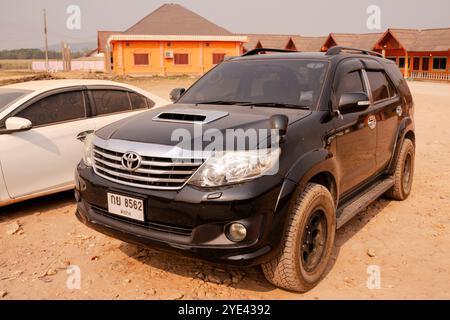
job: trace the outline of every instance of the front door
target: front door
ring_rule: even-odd
[[[9,134],[0,135],[1,154],[0,159],[7,188],[12,199],[72,186],[74,182],[74,171],[82,156],[82,143],[75,138],[80,131],[94,130],[93,120],[87,117],[84,92],[80,89],[66,92],[60,92],[43,98],[16,112],[14,116],[29,119],[34,126],[31,130]]]

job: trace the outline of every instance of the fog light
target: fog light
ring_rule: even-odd
[[[233,223],[228,226],[226,234],[227,238],[231,241],[235,242],[239,242],[245,239],[247,232],[245,226],[239,223]]]

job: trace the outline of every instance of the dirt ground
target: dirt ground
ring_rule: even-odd
[[[450,125],[450,84],[410,82],[416,104],[417,148],[416,169],[412,194],[408,200],[403,202],[379,200],[338,231],[332,264],[326,277],[315,289],[303,295],[278,289],[267,283],[259,267],[239,269],[218,266],[208,263],[165,254],[121,242],[91,230],[77,221],[74,215],[75,205],[71,191],[0,208],[0,297],[6,299],[252,299],[450,299]],[[125,81],[152,91],[166,98],[171,88],[188,86],[195,79],[187,78],[165,80],[129,79]],[[80,273],[80,288],[68,288],[67,283],[70,276],[67,271],[69,266],[78,266]],[[378,266],[380,273],[380,289],[368,289],[367,282],[369,277],[368,269]]]

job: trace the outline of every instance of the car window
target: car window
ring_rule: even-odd
[[[386,99],[396,94],[391,95],[391,91],[389,87],[389,83],[383,71],[367,71],[367,75],[369,80],[370,85],[374,102],[375,102]],[[394,91],[395,93],[395,88]]]
[[[343,93],[362,92],[366,92],[361,75],[361,71],[355,71],[348,73],[343,77],[338,86],[336,94],[337,100],[338,101],[340,101],[340,98]]]
[[[92,95],[94,100],[96,111],[96,115],[104,115],[116,113],[121,112],[131,111],[130,100],[126,91],[114,90],[92,90]]]
[[[86,111],[84,99],[82,91],[72,91],[51,95],[36,102],[17,113],[15,116],[24,118],[30,120],[34,126],[50,125],[51,124],[85,118],[86,116]]]
[[[155,102],[148,98],[144,96],[134,92],[129,92],[129,95],[133,111],[134,110],[145,109],[149,108],[148,109],[152,108],[155,104]]]

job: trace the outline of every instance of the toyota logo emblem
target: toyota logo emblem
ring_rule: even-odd
[[[140,167],[141,163],[141,156],[134,152],[126,152],[122,157],[121,163],[124,168],[131,172],[136,170]]]

